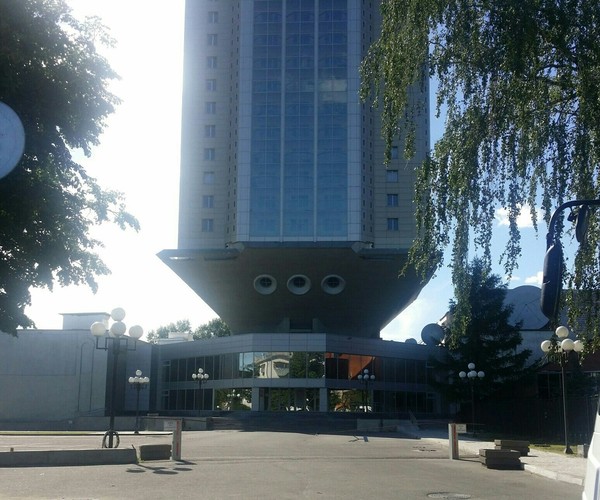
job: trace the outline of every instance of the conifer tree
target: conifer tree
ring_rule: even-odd
[[[505,305],[506,287],[499,276],[486,272],[482,260],[475,258],[467,269],[468,285],[468,298],[471,311],[471,320],[464,335],[457,339],[452,336],[452,323],[447,330],[448,348],[447,356],[443,361],[431,360],[436,376],[432,386],[443,394],[449,402],[467,401],[470,389],[468,380],[461,380],[458,374],[462,371],[468,372],[468,363],[474,363],[477,371],[483,371],[485,376],[471,382],[477,384],[478,397],[485,397],[515,382],[528,374],[526,363],[531,354],[529,350],[518,350],[521,343],[520,324],[513,325],[508,322],[512,312],[512,306]],[[451,300],[450,311],[454,312],[464,305],[459,301]]]

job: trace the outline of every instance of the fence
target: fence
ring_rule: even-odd
[[[488,400],[479,402],[476,411],[476,422],[483,424],[485,430],[505,435],[526,437],[530,439],[545,440],[551,442],[564,442],[563,398],[546,399]],[[569,442],[575,444],[589,443],[594,429],[595,419],[598,406],[598,395],[590,397],[568,398],[567,403],[567,415]],[[470,421],[470,416],[466,413],[461,416],[464,421]]]

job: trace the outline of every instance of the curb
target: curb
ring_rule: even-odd
[[[553,471],[537,466],[529,464],[524,464],[524,470],[536,475],[542,476],[547,478],[581,486],[583,486],[584,482],[584,478],[577,477],[571,475]]]

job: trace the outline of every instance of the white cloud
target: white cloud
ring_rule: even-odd
[[[521,209],[519,216],[517,218],[517,224],[519,228],[533,227],[533,224],[531,220],[530,210],[530,206],[525,205]],[[498,223],[498,226],[509,226],[508,210],[504,208],[498,208],[495,213],[495,217]],[[539,219],[539,215],[538,213],[538,221]]]
[[[543,271],[539,271],[534,275],[526,278],[525,281],[526,284],[529,284],[541,286],[543,278]]]

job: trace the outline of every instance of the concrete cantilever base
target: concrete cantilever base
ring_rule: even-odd
[[[15,467],[60,466],[95,465],[126,464],[137,463],[137,454],[135,448],[124,448],[122,449],[98,449],[76,450],[56,450],[34,451],[13,451],[0,453],[0,467]]]

